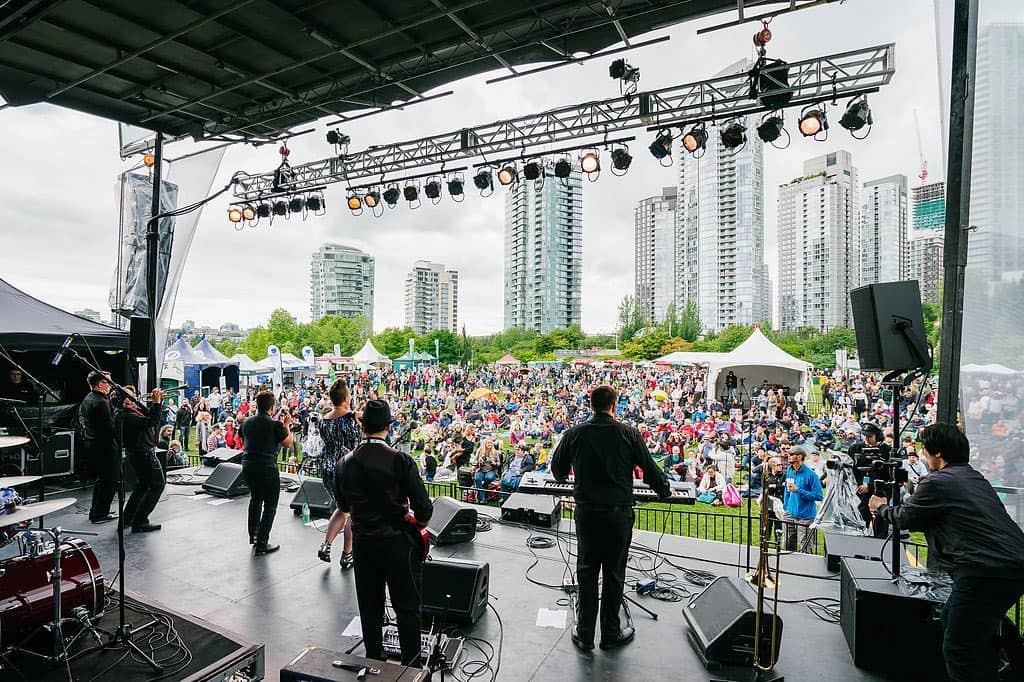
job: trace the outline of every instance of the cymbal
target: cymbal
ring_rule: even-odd
[[[7,525],[13,525],[51,514],[64,509],[75,504],[76,500],[73,498],[66,498],[57,500],[49,500],[28,505],[16,506],[13,512],[0,516],[0,524]]]
[[[27,444],[31,441],[29,438],[22,436],[0,436],[0,449],[16,447],[22,446]]]
[[[41,476],[7,476],[5,477],[0,477],[0,487],[14,487],[41,480]]]

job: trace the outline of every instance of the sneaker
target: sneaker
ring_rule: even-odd
[[[354,558],[352,552],[343,552],[340,558],[339,562],[340,566],[344,569],[351,569],[354,565]]]
[[[330,562],[331,558],[331,545],[324,541],[321,545],[317,553],[318,558],[324,562]]]

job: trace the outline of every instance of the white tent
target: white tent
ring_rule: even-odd
[[[677,351],[655,359],[653,363],[664,364],[689,365],[696,365],[710,363],[725,357],[728,353],[711,352],[681,351]]]
[[[387,364],[391,363],[391,359],[380,353],[372,343],[370,339],[367,339],[363,347],[353,356],[352,360],[357,364],[373,365],[382,363]]]
[[[714,396],[719,396],[725,393],[725,381],[728,371],[732,370],[738,378],[744,379],[747,392],[767,379],[769,384],[787,386],[794,394],[798,388],[806,387],[810,364],[787,353],[774,344],[756,326],[750,337],[734,350],[709,364],[707,385],[714,387]]]
[[[1003,365],[996,363],[990,363],[988,364],[966,364],[961,367],[961,373],[968,374],[986,374],[996,376],[1013,376],[1021,373]]]
[[[243,376],[251,376],[269,373],[247,355],[243,353],[238,353],[230,357],[231,362],[236,362],[239,366],[239,374]]]

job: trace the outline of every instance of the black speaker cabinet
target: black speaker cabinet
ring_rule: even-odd
[[[839,572],[841,559],[844,557],[880,561],[884,558],[888,562],[891,557],[891,545],[884,539],[864,536],[825,532],[824,537],[824,543],[826,564],[828,571]]]
[[[300,513],[304,504],[308,504],[311,516],[328,518],[336,509],[336,505],[332,496],[328,491],[321,480],[315,479],[305,479],[289,505],[296,514]]]
[[[439,622],[469,624],[475,623],[486,609],[489,595],[489,563],[447,558],[435,558],[423,563],[422,611],[424,618],[437,618]]]
[[[130,318],[129,333],[129,358],[147,358],[153,332],[153,326],[150,318],[142,316],[134,316]]]
[[[478,517],[478,510],[470,506],[463,505],[453,498],[440,496],[433,501],[433,513],[427,527],[431,540],[437,545],[453,544],[472,541],[475,536]]]
[[[723,664],[752,666],[756,618],[756,591],[743,580],[735,577],[722,576],[717,578],[683,609],[683,616],[689,628],[688,639],[706,668],[713,669]],[[773,621],[770,600],[766,600],[761,625],[761,662],[767,665],[771,656]],[[775,628],[775,648],[780,650],[783,626],[781,617],[777,617]]]
[[[306,648],[280,670],[279,682],[349,682],[357,679],[356,672],[362,668],[373,669],[377,671],[365,679],[375,682],[396,682],[404,678],[408,682],[413,682],[421,678],[411,676],[403,666],[384,664],[380,661],[368,659],[348,654],[310,646]],[[352,668],[344,669],[334,667],[334,661],[339,661]]]
[[[57,431],[45,436],[42,444],[43,448],[43,468],[41,473],[39,456],[34,450],[30,451],[26,448],[22,448],[22,472],[26,475],[41,475],[45,478],[68,475],[74,472],[75,462],[75,435],[73,431]]]
[[[202,485],[204,491],[213,495],[224,497],[232,497],[248,495],[250,492],[244,479],[241,465],[229,462],[225,462],[218,465]]]
[[[550,495],[538,495],[522,493],[513,493],[503,503],[501,509],[501,520],[510,521],[548,528],[557,524],[560,517],[561,503],[557,497]]]
[[[216,466],[221,463],[226,462],[240,464],[244,451],[226,447],[221,447],[204,454],[202,458],[203,463],[207,466]]]
[[[922,360],[914,352],[915,345],[927,355],[927,345],[919,286],[917,280],[909,280],[868,285],[850,291],[850,297],[861,371],[888,371],[916,369],[922,366]],[[899,330],[903,327],[910,340]]]
[[[942,630],[935,607],[940,604],[921,597],[906,596],[892,582],[883,562],[843,557],[841,561],[841,587],[840,624],[855,665],[866,670],[893,675],[898,679],[943,681],[947,679],[941,648]]]

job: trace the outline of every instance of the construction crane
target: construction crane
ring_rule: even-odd
[[[915,123],[920,160],[921,170],[918,176],[921,182],[921,186],[925,186],[928,175],[928,164],[924,154],[920,127],[917,109],[914,109]]]

